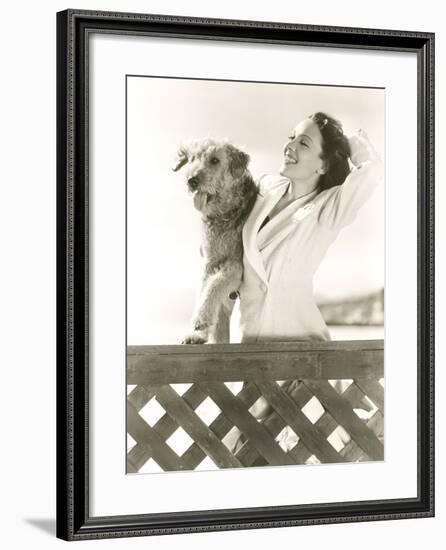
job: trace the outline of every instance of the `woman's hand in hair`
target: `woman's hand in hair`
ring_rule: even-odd
[[[352,164],[356,167],[358,167],[365,162],[371,160],[378,158],[378,155],[369,138],[366,132],[360,129],[353,136],[349,137],[349,142],[351,153],[350,157]]]

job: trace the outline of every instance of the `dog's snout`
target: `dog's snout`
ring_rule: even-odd
[[[188,183],[189,187],[193,190],[195,190],[197,189],[199,184],[199,180],[198,176],[195,176],[188,178]]]

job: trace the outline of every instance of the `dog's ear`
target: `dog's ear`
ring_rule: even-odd
[[[230,169],[231,173],[234,178],[238,178],[242,176],[246,169],[248,165],[250,159],[249,155],[242,151],[231,145],[228,148],[229,152],[230,162]]]
[[[188,162],[188,153],[187,149],[183,146],[181,146],[178,150],[176,159],[172,168],[172,170],[176,172],[177,171]]]

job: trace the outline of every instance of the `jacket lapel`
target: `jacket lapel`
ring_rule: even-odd
[[[268,191],[265,196],[259,195],[255,204],[243,228],[243,242],[244,250],[249,262],[262,280],[266,283],[268,282],[263,260],[257,245],[257,234],[262,223],[268,214],[279,200],[285,191],[289,184],[289,180],[285,180],[271,191]]]
[[[286,238],[291,231],[295,228],[296,224],[300,222],[304,219],[314,210],[315,206],[313,196],[308,196],[302,201],[298,200],[287,207],[270,221],[258,234],[258,247],[260,251],[272,243],[277,247],[282,240]]]

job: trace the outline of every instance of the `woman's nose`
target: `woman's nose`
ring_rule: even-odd
[[[286,144],[285,148],[285,152],[289,152],[293,155],[296,155],[296,150],[293,146],[293,142],[290,142]]]

